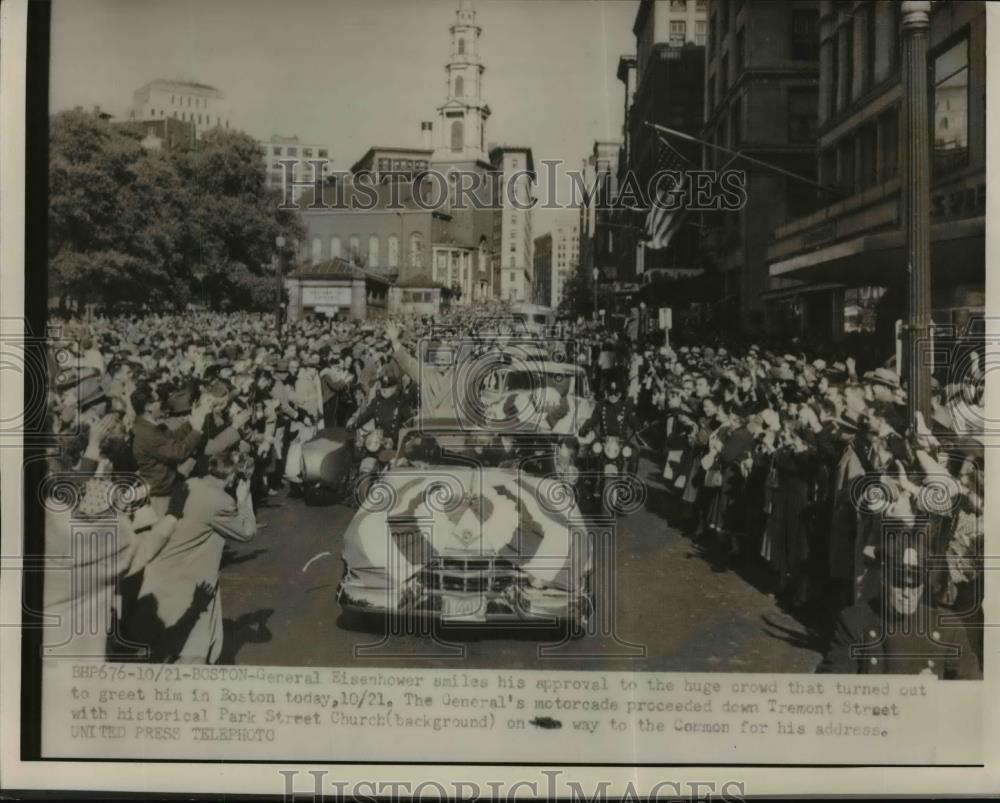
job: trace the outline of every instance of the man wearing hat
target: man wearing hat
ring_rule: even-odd
[[[374,422],[375,428],[382,431],[384,437],[392,440],[394,444],[398,441],[399,430],[404,422],[402,401],[399,394],[400,379],[398,374],[390,372],[381,378],[376,397],[359,415],[354,424],[354,429],[359,429],[370,421]]]
[[[151,502],[159,514],[166,512],[170,497],[177,483],[181,481],[177,468],[192,456],[202,439],[205,420],[212,408],[207,396],[191,411],[187,421],[171,431],[158,420],[160,415],[160,403],[151,386],[142,385],[132,393],[131,403],[136,415],[133,425],[133,453],[140,477],[147,483]]]
[[[926,589],[928,584],[926,532],[908,527],[900,530],[885,531],[884,542],[882,594],[872,599],[859,602],[845,609],[839,617],[829,650],[816,671],[833,674],[931,674],[943,679],[979,679],[980,673],[978,663],[963,629],[941,624],[944,612],[929,603]]]
[[[583,437],[594,431],[599,440],[610,436],[626,439],[633,433],[638,431],[641,427],[636,417],[631,402],[624,396],[628,381],[619,371],[609,374],[605,384],[604,399],[598,403],[590,417],[579,430],[579,436]]]

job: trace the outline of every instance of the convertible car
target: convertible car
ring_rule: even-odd
[[[493,375],[484,382],[480,393],[487,420],[498,422],[515,420],[525,425],[533,423],[541,430],[563,435],[575,435],[593,412],[594,404],[590,398],[587,374],[581,366],[548,360],[540,360],[529,364],[496,367]]]
[[[593,549],[571,488],[553,473],[553,439],[514,442],[489,432],[466,432],[454,422],[423,422],[421,428],[402,432],[399,451],[388,470],[369,488],[368,496],[346,530],[343,556],[345,568],[337,598],[345,611],[391,615],[417,615],[473,623],[496,621],[532,621],[539,624],[568,623],[573,631],[581,629],[593,614],[590,581]]]

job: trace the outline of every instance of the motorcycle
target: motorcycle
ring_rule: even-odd
[[[594,440],[590,445],[587,456],[588,466],[588,480],[591,510],[601,515],[614,518],[625,510],[636,492],[632,485],[637,482],[638,462],[638,451],[617,436],[607,436],[602,440]]]
[[[391,438],[387,437],[381,429],[373,429],[367,432],[360,431],[356,433],[356,451],[360,457],[357,463],[357,469],[354,482],[355,492],[355,498],[359,506],[364,504],[372,485],[390,464],[395,454],[395,445]]]

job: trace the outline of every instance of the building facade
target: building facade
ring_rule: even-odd
[[[286,136],[274,135],[268,140],[259,142],[263,157],[266,173],[266,183],[269,188],[282,188],[286,180],[291,190],[290,196],[297,199],[312,181],[324,181],[331,171],[331,149],[326,145],[308,144],[301,142],[298,136]]]
[[[141,137],[141,143],[145,149],[152,151],[168,151],[178,148],[195,146],[195,130],[192,124],[171,117],[161,119],[144,121],[130,120],[110,123],[113,127],[132,132]]]
[[[224,93],[216,88],[202,83],[161,79],[156,79],[134,91],[130,119],[141,121],[174,118],[190,124],[194,127],[195,134],[198,138],[208,129],[217,127],[226,129],[230,127],[230,110]]]
[[[493,237],[496,244],[494,266],[494,296],[500,299],[512,301],[530,301],[536,297],[532,250],[534,246],[532,200],[535,196],[536,174],[534,168],[532,149],[525,147],[499,146],[491,150],[490,155],[495,189],[494,200],[496,208],[493,214]]]
[[[486,124],[491,112],[483,97],[483,77],[485,67],[480,60],[478,43],[483,29],[478,25],[472,0],[460,0],[455,22],[451,27],[451,52],[445,67],[446,79],[446,101],[438,109],[438,135],[434,158],[439,162],[487,161]]]
[[[706,46],[704,140],[790,171],[807,179],[816,179],[815,153],[819,96],[819,3],[806,0],[789,4],[781,0],[708,0],[708,38]],[[772,231],[786,219],[790,210],[805,210],[816,204],[815,188],[804,182],[732,157],[728,152],[708,148],[704,164],[716,170],[728,165],[746,172],[746,205],[742,210],[705,215],[710,256],[723,277],[722,318],[738,320],[743,331],[758,331],[768,326],[764,304],[771,287],[767,252]]]
[[[460,0],[451,34],[451,51],[445,68],[448,80],[445,103],[438,108],[437,142],[433,123],[421,121],[421,147],[374,146],[355,162],[348,176],[331,175],[322,187],[324,203],[313,209],[304,197],[299,203],[308,234],[297,250],[301,262],[317,265],[337,257],[372,274],[387,276],[395,289],[386,297],[393,308],[420,309],[443,302],[466,305],[501,296],[521,300],[531,299],[531,252],[532,234],[530,213],[512,209],[500,183],[506,175],[517,197],[533,198],[534,170],[530,148],[485,148],[489,108],[481,98],[483,66],[479,59],[480,27],[471,0]]]
[[[552,301],[554,295],[553,282],[554,274],[553,251],[553,236],[550,232],[535,238],[533,250],[533,273],[535,277],[535,295],[532,302],[542,306],[555,306]]]
[[[851,321],[864,300],[878,299],[871,325],[884,352],[892,349],[895,321],[906,318],[906,265],[904,232],[906,131],[902,125],[904,96],[901,83],[900,4],[871,2],[820,3],[820,86],[816,169],[822,182],[838,189],[838,195],[806,214],[792,214],[775,232],[767,252],[771,278],[788,283],[783,295],[772,302],[796,330],[838,339],[857,326]],[[932,316],[937,326],[954,325],[959,329],[984,310],[985,270],[986,122],[986,10],[983,2],[932,3],[927,73],[931,93],[928,125],[932,134],[931,210]]]
[[[557,308],[562,297],[564,288],[568,279],[580,269],[580,237],[579,220],[570,220],[556,228],[552,234],[549,246],[551,250],[549,292],[542,296],[545,300],[538,303]],[[534,275],[539,276],[537,268]]]

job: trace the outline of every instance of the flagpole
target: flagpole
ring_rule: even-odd
[[[670,136],[675,136],[684,140],[737,156],[751,163],[765,168],[832,194],[846,197],[846,193],[780,167],[719,145],[714,144],[685,133],[656,124],[645,121],[645,125]]]

